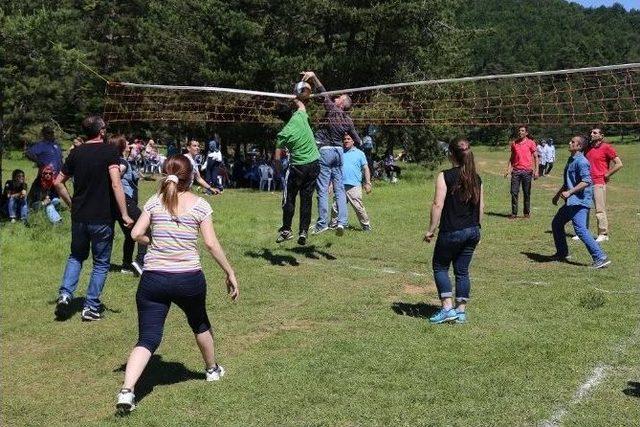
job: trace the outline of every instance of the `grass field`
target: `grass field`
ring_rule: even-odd
[[[558,424],[569,426],[640,426],[640,276],[639,272],[640,144],[617,147],[626,166],[609,185],[608,200],[612,239],[603,246],[614,263],[601,272],[588,268],[589,257],[582,243],[569,243],[576,264],[538,262],[540,256],[554,253],[549,223],[557,208],[550,204],[568,154],[558,142],[559,158],[551,176],[534,182],[531,220],[509,221],[509,182],[500,175],[507,157],[507,150],[474,149],[485,187],[487,205],[482,239],[472,264],[472,298],[467,325],[429,325],[426,319],[438,303],[430,266],[433,246],[421,242],[433,193],[433,174],[417,166],[410,166],[397,186],[380,182],[365,200],[375,230],[369,234],[350,229],[341,239],[330,233],[312,237],[307,247],[274,243],[281,216],[279,194],[232,189],[211,200],[217,233],[237,274],[241,291],[240,301],[233,305],[224,294],[223,277],[210,258],[202,257],[209,285],[208,308],[216,333],[217,354],[228,375],[218,383],[205,383],[200,356],[182,312],[174,307],[169,315],[162,344],[137,389],[140,406],[129,418],[114,417],[115,397],[122,380],[124,362],[138,335],[135,304],[136,278],[118,273],[109,274],[103,298],[108,308],[103,322],[81,323],[78,313],[66,322],[53,321],[54,304],[70,241],[68,211],[63,226],[56,229],[36,217],[31,228],[3,223],[0,233],[2,260],[2,425],[138,425],[142,426],[203,425],[335,426],[402,425],[508,426]],[[35,170],[23,160],[9,160],[5,164],[5,178],[14,167],[23,166],[31,183]],[[121,261],[121,235],[118,230],[112,262]],[[155,190],[156,183],[143,183],[142,200]],[[84,293],[91,262],[85,266],[79,290]]]

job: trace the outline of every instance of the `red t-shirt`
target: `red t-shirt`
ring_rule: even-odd
[[[515,141],[511,143],[511,158],[510,160],[513,170],[520,170],[533,171],[533,155],[537,150],[536,143],[532,140],[525,137],[519,142]]]
[[[603,141],[598,147],[591,147],[586,151],[585,155],[590,164],[590,170],[592,179],[595,184],[605,184],[605,176],[608,171],[610,162],[617,156],[615,149],[608,143]]]

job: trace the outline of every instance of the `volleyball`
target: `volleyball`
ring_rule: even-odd
[[[310,97],[311,93],[311,88],[310,84],[304,81],[299,81],[294,87],[294,93],[297,98],[303,101],[307,100]]]

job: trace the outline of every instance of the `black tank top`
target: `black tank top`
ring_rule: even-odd
[[[459,230],[475,226],[479,226],[479,203],[467,202],[462,202],[459,198],[458,194],[452,194],[452,191],[458,181],[460,173],[460,167],[456,167],[443,171],[447,191],[441,216],[439,227],[441,231],[452,231]],[[478,176],[480,186],[481,180]]]

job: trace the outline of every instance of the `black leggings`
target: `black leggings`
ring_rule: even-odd
[[[207,331],[212,328],[206,312],[205,302],[206,298],[206,282],[205,277],[201,270],[192,272],[180,273],[172,273],[156,271],[145,271],[141,277],[136,297],[136,301],[138,313],[139,335],[137,346],[145,347],[153,354],[161,342],[165,320],[172,302],[178,305],[185,313],[190,326],[195,335]]]

